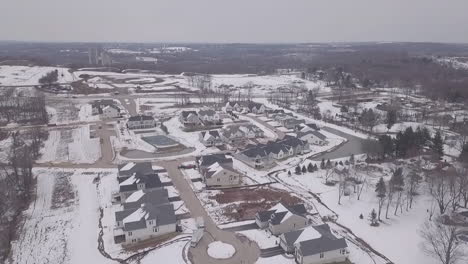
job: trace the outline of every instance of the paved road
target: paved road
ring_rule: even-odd
[[[243,263],[248,264],[252,264],[256,262],[260,255],[260,250],[257,244],[244,237],[238,237],[235,233],[226,231],[219,229],[212,219],[207,213],[205,209],[193,191],[188,182],[178,168],[177,166],[188,159],[180,159],[182,160],[168,161],[160,161],[157,164],[165,168],[170,176],[174,185],[179,192],[181,198],[191,213],[192,217],[204,217],[206,231],[203,238],[195,248],[190,248],[189,255],[194,264],[238,264]],[[214,241],[221,241],[233,245],[236,250],[236,252],[232,258],[225,260],[219,260],[211,258],[207,253],[208,245]]]
[[[336,159],[350,156],[352,154],[356,155],[365,153],[362,146],[365,139],[360,138],[343,132],[329,127],[321,128],[326,131],[347,139],[348,141],[336,149],[330,152],[319,155],[313,158],[313,160],[318,161],[325,159],[325,160],[330,159]]]

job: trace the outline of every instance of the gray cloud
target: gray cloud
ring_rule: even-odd
[[[439,1],[435,0],[297,0],[110,0],[1,0],[0,11],[0,39],[7,40],[63,41],[183,42],[330,42],[353,41],[420,41],[443,42],[468,42],[468,1],[462,0]]]

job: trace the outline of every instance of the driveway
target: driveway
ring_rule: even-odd
[[[219,229],[216,224],[207,213],[205,209],[193,191],[188,182],[178,168],[181,163],[187,161],[187,159],[179,159],[181,160],[167,161],[161,161],[157,162],[157,165],[164,167],[167,171],[174,185],[179,192],[181,198],[191,213],[191,217],[202,217],[205,222],[205,234],[203,238],[195,248],[190,248],[189,255],[192,262],[196,264],[238,264],[243,263],[248,264],[252,264],[256,262],[260,255],[260,250],[257,244],[251,241],[246,238],[231,232]],[[224,260],[219,260],[211,258],[207,253],[208,245],[215,241],[221,241],[232,245],[236,250],[236,252],[232,258]]]

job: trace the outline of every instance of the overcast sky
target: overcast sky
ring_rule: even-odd
[[[468,0],[281,0],[82,0],[0,0],[0,40],[63,41],[182,42],[337,42],[360,41],[399,41],[468,42]]]

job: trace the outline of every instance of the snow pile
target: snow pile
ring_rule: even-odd
[[[58,70],[58,83],[70,83],[79,79],[72,73],[70,73],[68,68],[45,67],[35,66],[30,67],[28,66],[0,66],[0,85],[25,86],[39,85],[39,79],[48,73],[54,70]]]
[[[235,248],[231,245],[220,241],[216,241],[214,242],[209,244],[208,247],[207,252],[210,257],[217,259],[227,259],[232,257],[235,253]]]

